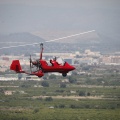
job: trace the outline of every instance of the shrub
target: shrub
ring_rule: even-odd
[[[49,83],[46,81],[42,81],[41,85],[44,87],[49,87]]]
[[[90,96],[90,92],[89,93],[88,91],[87,96]]]
[[[53,75],[53,74],[49,76],[49,79],[56,79],[56,75]]]
[[[66,84],[65,83],[61,83],[60,86],[60,88],[66,88]]]
[[[59,107],[60,108],[65,108],[65,105],[64,104],[60,104]]]
[[[40,112],[39,111],[39,109],[37,108],[35,108],[33,112],[34,113]]]
[[[85,96],[85,92],[84,91],[80,91],[79,94],[79,96]]]
[[[47,97],[46,96],[45,101],[53,101],[53,98],[51,97]]]

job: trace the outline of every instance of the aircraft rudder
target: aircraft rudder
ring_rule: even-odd
[[[21,72],[22,70],[19,60],[13,60],[11,66],[10,65],[10,70],[14,70],[16,72]]]

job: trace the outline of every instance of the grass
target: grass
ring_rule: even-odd
[[[0,119],[5,120],[3,119],[16,120],[119,120],[120,118],[120,109],[112,110],[107,110],[109,109],[104,110],[99,109],[95,110],[97,109],[67,109],[69,108],[65,109],[53,109],[46,108],[42,109],[38,109],[36,113],[35,110],[35,109],[20,110],[4,111],[0,111]]]

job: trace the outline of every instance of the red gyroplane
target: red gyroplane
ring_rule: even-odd
[[[43,47],[43,43],[39,45],[41,46],[40,59],[33,61],[32,60],[30,55],[30,68],[31,72],[27,72],[21,69],[23,68],[21,66],[19,60],[13,60],[11,66],[10,65],[10,70],[14,70],[17,73],[25,73],[31,75],[35,75],[39,77],[45,76],[44,75],[44,73],[53,72],[57,72],[61,73],[64,77],[68,75],[66,74],[70,71],[74,70],[75,68],[75,67],[71,65],[66,62],[65,62],[60,58],[55,58],[49,61],[51,64],[52,65],[48,65],[48,63],[44,60],[42,59]],[[90,31],[89,31],[81,33],[68,36],[56,39],[45,41],[46,42],[52,42],[68,38],[73,37],[80,35],[82,35],[88,33],[93,32],[96,30],[92,30]],[[30,44],[27,44],[15,46],[9,46],[0,48],[1,49],[7,49],[11,48],[20,47],[34,45],[38,44],[40,43],[34,43]],[[34,66],[38,69],[36,71],[32,71],[32,67]]]
[[[11,66],[10,65],[10,70],[13,70],[18,73],[25,73],[31,75],[35,75],[39,77],[45,76],[44,75],[44,73],[53,72],[58,72],[62,74],[63,77],[64,75],[64,77],[68,75],[66,74],[70,71],[74,70],[75,68],[75,67],[66,62],[65,62],[60,58],[55,58],[49,61],[51,65],[47,65],[49,64],[44,60],[42,59],[43,47],[43,43],[41,43],[40,46],[41,46],[40,59],[36,60],[37,61],[32,61],[31,56],[30,57],[30,68],[31,72],[29,73],[25,71],[23,71],[21,66],[19,60],[13,60]],[[32,68],[34,65],[37,69],[37,71],[32,72]]]

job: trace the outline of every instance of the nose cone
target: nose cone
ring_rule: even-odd
[[[65,65],[66,72],[67,71],[71,71],[75,69],[75,67],[71,65],[66,62]]]
[[[75,68],[74,66],[70,66],[70,69],[71,71],[76,69]]]

